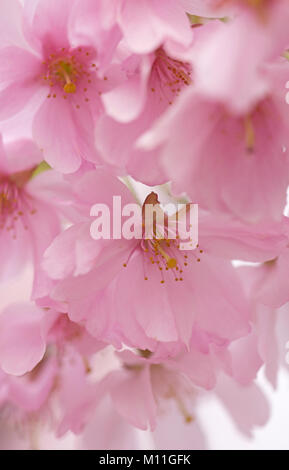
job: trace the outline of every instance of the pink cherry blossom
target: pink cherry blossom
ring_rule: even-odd
[[[151,429],[155,431],[159,417],[170,413],[171,405],[174,405],[184,423],[190,431],[195,429],[196,412],[199,396],[208,392],[200,391],[200,386],[208,390],[216,386],[216,378],[222,375],[221,384],[225,380],[222,369],[228,377],[232,375],[230,355],[226,352],[226,348],[214,348],[208,353],[201,353],[196,350],[175,352],[174,356],[162,357],[165,352],[160,344],[160,349],[155,353],[145,350],[139,350],[135,353],[125,350],[115,353],[120,363],[113,370],[104,376],[102,380],[98,383],[100,399],[97,408],[101,406],[106,397],[110,396],[110,406],[123,418],[130,424],[142,430]],[[259,394],[262,409],[262,419],[266,422],[268,415],[265,398],[259,390],[252,388],[247,394]],[[216,392],[229,408],[233,400],[223,396],[223,386],[217,385]],[[246,422],[248,428],[254,420],[260,420],[261,416],[256,415]],[[232,377],[229,382],[231,387],[238,391],[238,385]],[[237,426],[243,419],[238,416]]]
[[[9,306],[1,315],[0,320],[1,331],[0,336],[0,365],[4,372],[15,375],[21,375],[32,370],[43,357],[46,349],[46,334],[42,311],[36,308],[32,305],[16,305]]]
[[[192,47],[194,36],[193,29],[179,2],[157,2],[145,0],[134,7],[135,14],[149,15],[146,27],[156,29],[156,36],[151,32],[152,44],[146,40],[141,44],[131,40],[132,30],[139,33],[138,26],[140,21],[144,24],[143,19],[130,14],[127,18],[128,7],[131,13],[133,2],[124,1],[120,2],[118,16],[124,35],[117,48],[114,59],[121,72],[118,84],[101,96],[106,112],[101,116],[96,125],[95,142],[97,150],[105,162],[118,168],[123,174],[133,172],[134,159],[141,160],[142,153],[136,148],[135,144],[139,136],[152,126],[153,122],[170,107],[186,87],[192,85],[193,77],[192,63],[187,58]],[[162,29],[158,24],[169,16],[173,22],[180,22],[179,35],[175,35],[176,29]],[[159,184],[164,181],[162,172],[157,170],[157,165],[154,171]],[[143,172],[148,171],[143,164]],[[114,134],[114,139],[109,138]]]
[[[35,272],[34,289],[36,294],[41,275],[39,268],[42,255],[44,251],[60,230],[61,213],[65,211],[65,207],[71,200],[71,191],[61,175],[49,170],[38,174],[34,173],[42,160],[42,153],[31,140],[19,140],[8,144],[4,146],[1,141],[0,160],[0,231],[1,247],[0,251],[1,265],[1,278],[5,279],[20,271],[28,260],[33,261]]]
[[[46,401],[52,389],[56,374],[57,367],[55,360],[48,360],[43,369],[39,371],[39,375],[34,377],[32,375],[27,374],[20,377],[16,377],[5,373],[0,369],[0,374],[1,406],[8,406],[15,407],[15,418],[20,420],[25,415],[38,411]]]
[[[96,146],[104,161],[117,167],[124,173],[133,173],[134,160],[141,161],[144,153],[135,147],[136,141],[168,108],[172,106],[183,90],[192,85],[193,72],[191,63],[186,60],[187,50],[177,50],[167,42],[147,55],[138,55],[129,53],[127,59],[122,62],[122,67],[126,68],[127,74],[122,82],[110,91],[103,94],[103,101],[106,111],[98,121],[96,128]],[[159,171],[156,165],[150,169],[158,183],[164,182],[163,172]],[[144,164],[141,172],[145,173],[149,171]],[[110,139],[113,134],[115,139]]]
[[[286,190],[288,183],[288,112],[282,88],[286,82],[286,77],[289,72],[288,62],[271,67],[269,73],[272,91],[245,113],[235,113],[230,110],[230,105],[219,99],[213,100],[197,90],[190,89],[180,97],[174,108],[161,119],[154,129],[141,138],[139,145],[149,150],[148,158],[151,163],[155,158],[163,167],[167,174],[167,179],[173,178],[174,187],[177,192],[185,190],[193,200],[197,200],[203,207],[222,212],[228,211],[241,218],[253,223],[265,219],[280,220],[286,203]],[[141,178],[142,161],[139,164],[140,172],[136,164],[136,174]],[[147,175],[146,182],[154,183]],[[196,136],[192,141],[191,137],[192,133]]]
[[[288,280],[287,273],[289,264],[288,251],[288,217],[284,217],[280,231],[282,231],[287,240],[282,250],[271,257],[265,262],[260,264],[250,271],[250,273],[245,271],[246,277],[250,280],[249,285],[249,291],[254,302],[272,309],[276,309],[281,307],[289,301],[288,290]]]
[[[104,73],[97,75],[98,60],[97,51],[91,41],[81,38],[80,43],[73,37],[73,30],[79,31],[79,27],[75,25],[79,5],[78,1],[59,0],[61,1],[48,1],[26,2],[22,14],[23,34],[26,45],[22,47],[15,46],[12,41],[0,48],[1,70],[0,119],[7,119],[19,112],[34,98],[34,113],[31,125],[34,139],[43,150],[44,157],[51,166],[65,173],[77,170],[83,159],[97,161],[97,156],[94,146],[94,124],[102,109],[100,95],[104,88],[107,78]],[[68,22],[71,14],[72,20]]]
[[[139,428],[144,430],[150,427],[153,431],[156,426],[158,404],[164,400],[175,400],[181,414],[186,422],[189,423],[193,421],[193,417],[187,409],[185,403],[189,395],[194,399],[194,393],[189,385],[188,379],[176,370],[174,370],[174,364],[170,367],[170,362],[159,363],[157,359],[151,358],[149,353],[143,352],[143,357],[135,355],[128,350],[118,354],[123,364],[122,370],[113,371],[103,379],[114,406],[118,413],[123,417],[131,424]],[[200,358],[199,354],[192,362],[191,370]],[[211,371],[208,366],[207,377],[207,381]],[[128,400],[128,396],[133,396],[133,402],[132,399]]]
[[[52,429],[58,435],[62,435],[69,429],[78,434],[88,419],[88,412],[97,402],[97,392],[96,385],[88,383],[89,361],[90,357],[105,346],[89,336],[83,328],[70,322],[66,316],[49,309],[44,310],[30,303],[10,305],[0,316],[1,329],[0,338],[0,387],[1,405],[11,406],[11,420],[15,422],[21,419],[28,425],[33,425],[33,413],[38,413],[45,421],[50,415]],[[52,403],[53,399],[59,401],[61,408],[61,412],[55,414]]]
[[[143,240],[92,240],[90,233],[91,218],[86,221],[71,227],[57,238],[45,254],[44,266],[51,278],[57,280],[51,294],[54,299],[68,304],[68,312],[72,320],[86,324],[89,331],[97,337],[111,341],[117,346],[120,341],[127,341],[136,347],[153,350],[156,340],[168,342],[181,341],[189,345],[193,328],[198,327],[210,334],[230,341],[248,332],[249,311],[238,280],[228,260],[216,257],[211,248],[206,253],[206,240],[200,240],[200,247],[192,251],[180,251],[175,240],[151,243]],[[79,183],[77,191],[87,203],[90,199],[88,212],[95,201],[100,200],[105,201],[111,208],[113,195],[122,195],[123,201],[132,200],[126,187],[115,178],[100,170],[86,174]],[[62,253],[62,264],[58,263],[59,253]],[[125,301],[130,291],[130,305]],[[226,286],[229,278],[231,294]],[[210,287],[210,297],[207,296],[208,283]],[[118,301],[115,305],[111,302],[117,297]],[[218,276],[222,270],[222,279]],[[132,282],[135,287],[131,292]]]

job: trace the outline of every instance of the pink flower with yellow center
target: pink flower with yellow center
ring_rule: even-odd
[[[5,145],[0,142],[0,241],[1,279],[5,279],[20,272],[26,265],[27,260],[33,263],[35,273],[34,284],[34,289],[38,288],[41,276],[40,271],[40,260],[44,251],[60,230],[60,222],[64,209],[60,208],[71,198],[69,186],[60,175],[51,170],[40,172],[42,157],[42,153],[31,140],[18,140]]]
[[[147,162],[147,158],[136,146],[138,138],[152,126],[155,121],[171,107],[172,107],[185,90],[193,85],[193,68],[191,62],[186,59],[189,47],[184,49],[181,45],[181,51],[176,52],[170,44],[164,44],[146,55],[132,55],[128,50],[128,58],[122,62],[122,67],[126,72],[124,78],[120,84],[102,96],[106,112],[101,116],[96,125],[96,147],[105,161],[119,168],[121,172],[135,175],[142,174],[142,181],[147,181],[150,185],[150,179],[154,178],[160,183],[164,182],[163,172],[158,169],[153,160]],[[191,29],[191,43],[194,36]]]
[[[54,300],[66,303],[69,316],[73,321],[85,323],[91,334],[111,342],[118,347],[122,342],[143,349],[155,350],[158,341],[163,342],[179,342],[189,346],[194,329],[199,328],[214,336],[229,340],[245,333],[248,327],[248,310],[238,280],[230,263],[225,259],[215,257],[212,253],[212,249],[207,250],[208,242],[207,236],[200,240],[200,246],[193,249],[180,250],[181,233],[161,238],[158,234],[159,227],[156,227],[156,235],[151,239],[142,236],[138,238],[104,239],[93,240],[90,231],[92,220],[88,215],[95,201],[100,201],[112,209],[112,195],[121,195],[123,205],[133,202],[132,196],[123,183],[103,170],[88,172],[75,186],[75,190],[87,208],[87,220],[73,226],[60,235],[47,250],[44,257],[44,267],[55,285],[49,293]],[[144,206],[149,202],[158,205],[156,193],[152,192],[147,196]],[[142,233],[142,216],[140,216],[136,231]],[[60,255],[63,262],[58,262]]]
[[[29,114],[28,123],[31,128],[34,139],[43,152],[43,158],[54,168],[64,173],[76,171],[83,160],[97,161],[97,154],[94,147],[94,128],[97,118],[103,111],[100,94],[108,85],[108,78],[103,71],[98,75],[101,51],[101,40],[97,51],[92,41],[86,38],[78,41],[73,37],[76,28],[78,1],[59,0],[59,2],[44,0],[35,4],[34,9],[28,1],[23,8],[15,9],[15,15],[20,13],[23,26],[21,47],[15,45],[13,35],[8,44],[1,45],[0,52],[1,63],[0,70],[0,119],[4,120],[10,118],[29,106]]]

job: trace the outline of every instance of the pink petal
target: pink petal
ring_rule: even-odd
[[[190,273],[190,280],[194,294],[192,303],[198,326],[208,332],[221,338],[232,340],[247,334],[250,330],[249,322],[250,314],[250,308],[243,291],[241,283],[234,269],[230,263],[218,258],[207,257],[203,254],[200,262],[189,262],[188,268],[189,273],[184,273],[184,277]]]
[[[156,424],[156,405],[151,385],[149,368],[145,367],[139,372],[130,371],[126,372],[114,372],[116,383],[115,387],[110,392],[116,410],[131,424],[145,431],[149,425],[151,429],[154,429]]]
[[[147,53],[152,51],[162,44],[164,40],[170,38],[177,42],[185,43],[189,43],[191,36],[188,20],[182,7],[178,3],[173,0],[138,0],[137,4],[134,0],[125,0],[121,13],[120,19],[120,23],[124,36],[132,51],[139,53]]]
[[[20,111],[33,96],[36,92],[39,86],[37,79],[41,72],[40,66],[40,61],[37,57],[26,50],[13,46],[0,49],[0,78],[2,87],[0,94],[0,119],[7,119]],[[17,63],[17,67],[15,68],[15,63]]]
[[[100,450],[104,449],[117,450],[140,449],[140,445],[136,429],[132,426],[115,411],[109,397],[106,397],[97,408],[97,410],[92,419],[85,428],[81,436],[81,440],[78,447],[83,450]]]
[[[0,41],[1,47],[4,47],[13,44],[13,45],[22,46],[24,45],[24,40],[22,32],[23,10],[21,3],[17,0],[1,0],[0,9]]]
[[[124,81],[124,83],[108,92],[108,93],[103,94],[102,98],[108,115],[120,122],[125,123],[132,121],[140,114],[144,106],[147,93],[147,82],[151,68],[150,60],[142,60],[134,73],[130,72],[132,77]]]
[[[39,148],[35,144],[32,140],[24,139],[19,140],[6,144],[7,161],[6,163],[7,171],[9,174],[20,172],[37,167],[39,163],[43,160],[43,156]]]
[[[54,168],[63,173],[71,173],[77,170],[80,166],[82,159],[89,159],[94,157],[95,151],[93,145],[93,120],[87,107],[83,105],[80,109],[74,108],[72,104],[65,101],[61,95],[56,98],[46,99],[37,113],[34,120],[33,127],[33,135],[39,147],[43,149],[43,154],[46,161]]]
[[[10,379],[9,390],[9,400],[15,405],[28,412],[34,411],[38,411],[45,402],[55,382],[57,367],[56,362],[53,357],[39,367],[38,374],[33,378],[26,375],[20,378],[19,377]]]
[[[249,437],[253,437],[253,431],[256,426],[264,426],[270,417],[270,407],[267,399],[260,388],[257,385],[253,384],[247,387],[242,387],[228,378],[224,376],[217,388],[216,393],[226,407],[238,428],[242,432]]]
[[[46,50],[53,48],[61,48],[69,45],[67,34],[69,15],[72,7],[76,0],[32,0],[34,1],[25,2],[24,11],[24,16],[26,23],[26,35],[36,48],[37,46],[37,41],[43,45]]]
[[[146,274],[143,268],[142,254],[138,254],[134,258],[130,260],[127,267],[122,269],[119,274],[117,283],[118,299],[117,310],[122,311],[126,310],[137,319],[138,322],[144,330],[147,336],[155,340],[162,341],[176,341],[178,338],[175,319],[168,297],[168,292],[165,284],[161,284],[161,276],[158,268],[152,266]],[[126,301],[129,294],[130,300],[129,305]],[[143,280],[146,275],[149,280]],[[130,289],[133,283],[134,289]]]
[[[43,311],[32,304],[15,304],[7,308],[0,316],[0,363],[3,370],[7,373],[14,375],[22,375],[32,370],[43,357],[46,349],[46,345],[43,322]]]

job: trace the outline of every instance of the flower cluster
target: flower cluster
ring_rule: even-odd
[[[244,434],[268,420],[268,402],[255,380],[260,369],[275,388],[287,338],[277,336],[278,309],[289,301],[289,222],[286,213],[286,199],[289,182],[289,107],[286,98],[289,76],[289,0],[32,0],[0,0],[0,287],[5,289],[10,301],[0,301],[0,388],[0,448],[43,447],[49,436],[57,447],[60,437],[74,434],[76,448],[144,448],[138,430],[147,430],[156,447],[206,448],[206,432],[198,423],[198,405],[212,395],[223,402]],[[140,236],[92,237],[93,206],[100,203],[113,212],[113,197],[120,196],[128,211],[121,214],[128,225],[131,204],[139,204],[140,216],[134,218],[134,227]],[[181,247],[182,229],[172,236],[168,227],[171,215],[164,209],[166,203],[198,204],[198,243]],[[144,233],[144,214],[149,204],[162,213],[166,222],[165,237],[153,218],[153,237],[149,240]],[[20,302],[14,289],[5,287],[21,275],[25,293]],[[236,413],[241,400],[248,411],[258,405],[258,412]],[[33,271],[31,283],[27,287],[27,270]],[[187,211],[177,211],[178,221],[183,218]]]

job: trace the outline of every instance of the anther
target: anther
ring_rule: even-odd
[[[71,82],[67,82],[64,86],[64,88],[63,88],[65,92],[69,94],[77,92],[76,91],[76,86],[75,84]]]

